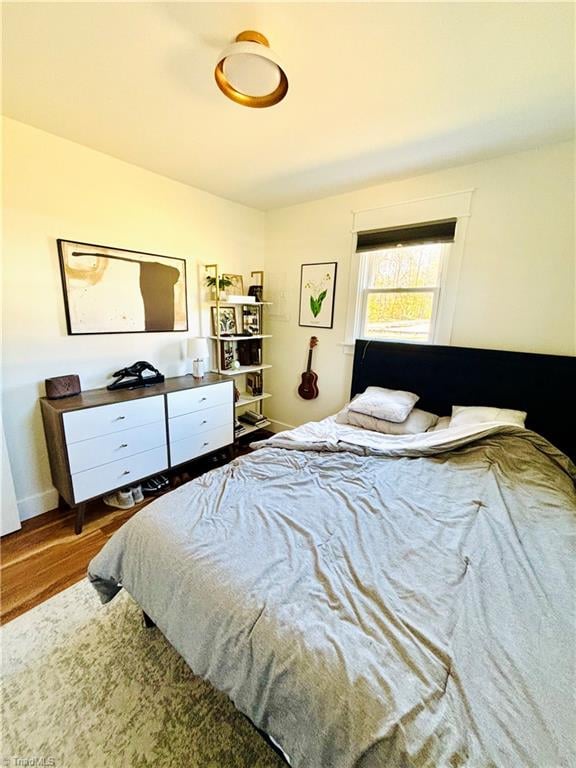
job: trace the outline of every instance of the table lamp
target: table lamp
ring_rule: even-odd
[[[205,360],[209,355],[207,339],[200,337],[193,337],[188,340],[188,357],[192,362],[192,374],[194,378],[201,379],[204,377],[205,367]]]

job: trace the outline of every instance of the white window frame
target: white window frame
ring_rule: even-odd
[[[365,276],[363,272],[365,261],[356,251],[358,232],[406,226],[449,219],[456,219],[454,240],[450,247],[448,257],[443,259],[441,280],[436,310],[433,338],[428,343],[449,345],[452,339],[453,321],[467,229],[471,211],[473,189],[462,191],[352,212],[351,246],[346,327],[345,338],[342,343],[343,351],[348,354],[353,354],[355,341],[362,330]]]
[[[374,288],[367,285],[368,262],[371,254],[384,250],[390,250],[396,246],[378,248],[360,253],[355,254],[360,261],[357,285],[359,309],[355,338],[363,338],[384,341],[402,341],[393,337],[387,338],[383,336],[367,336],[361,332],[364,330],[367,308],[368,294],[403,293],[434,293],[432,315],[430,322],[430,330],[427,339],[420,341],[406,341],[406,343],[438,343],[437,338],[439,307],[443,291],[449,258],[451,243],[443,243],[438,284],[434,286],[400,288],[402,287],[382,288]]]

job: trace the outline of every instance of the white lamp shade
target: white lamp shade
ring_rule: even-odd
[[[188,340],[188,349],[187,351],[189,359],[194,360],[200,359],[204,360],[209,357],[209,352],[207,339],[202,337],[193,337]]]
[[[273,92],[280,85],[281,71],[277,64],[273,61],[260,55],[256,55],[251,52],[239,52],[229,56],[224,60],[223,69],[225,76],[232,87],[241,93],[259,97]]]
[[[215,79],[220,90],[233,101],[244,106],[261,108],[275,105],[284,98],[288,90],[288,80],[278,55],[270,49],[268,41],[261,33],[248,30],[238,35],[235,42],[225,48],[220,55],[215,70]]]

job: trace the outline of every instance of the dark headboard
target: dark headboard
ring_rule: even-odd
[[[416,407],[441,415],[450,415],[452,405],[481,405],[524,410],[528,414],[526,426],[542,435],[572,458],[576,460],[576,357],[443,346],[356,340],[351,395],[362,392],[370,385],[412,391],[421,397]]]

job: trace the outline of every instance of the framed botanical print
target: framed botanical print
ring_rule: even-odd
[[[333,328],[335,286],[336,282],[337,266],[336,261],[335,262],[321,263],[302,264],[301,270],[299,325],[306,327]]]
[[[182,259],[100,245],[57,239],[68,335],[188,331],[186,280],[186,261]]]
[[[225,335],[233,335],[237,334],[236,310],[234,306],[220,306],[219,311],[217,307],[211,307],[213,334],[222,336]]]
[[[227,286],[226,290],[228,294],[240,295],[244,295],[243,279],[243,275],[229,274],[223,274],[222,278],[227,281]]]

